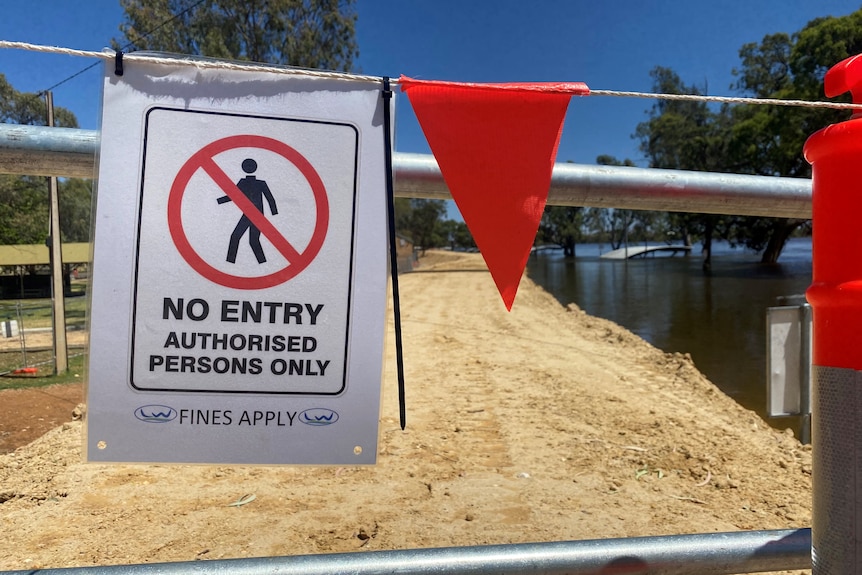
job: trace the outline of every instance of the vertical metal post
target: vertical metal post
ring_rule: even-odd
[[[19,340],[22,356],[22,367],[27,367],[28,365],[26,346],[26,340],[24,330],[23,314],[21,307],[22,305],[20,301],[16,303],[16,316],[18,324],[19,336]],[[22,289],[22,296],[23,294],[23,287]]]
[[[624,214],[623,221],[624,227],[623,234],[623,238],[625,249],[625,261],[627,262],[629,258],[629,254],[628,247],[629,247],[628,240],[628,229],[629,225],[628,214]]]
[[[49,258],[51,274],[52,298],[53,351],[54,361],[54,375],[65,373],[68,369],[68,353],[66,335],[62,254],[61,248],[62,244],[60,228],[59,205],[57,178],[52,176],[50,180],[50,224],[48,240]],[[45,93],[47,109],[47,120],[49,128],[54,126],[54,113],[52,92]]]
[[[800,381],[800,411],[801,415],[800,430],[800,443],[811,444],[811,361],[811,331],[812,309],[809,304],[805,303],[800,306]]]

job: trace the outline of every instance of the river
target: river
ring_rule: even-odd
[[[528,264],[528,275],[564,304],[573,302],[590,314],[611,320],[625,327],[664,351],[690,353],[696,365],[712,382],[743,406],[755,411],[775,427],[798,429],[798,418],[768,418],[766,414],[766,309],[779,304],[780,297],[803,294],[811,281],[811,238],[794,238],[789,242],[776,265],[760,265],[758,254],[720,242],[713,245],[712,273],[703,273],[699,244],[686,256],[659,256],[626,260],[601,259],[599,254],[611,250],[608,245],[578,244],[575,259],[565,259],[559,250],[543,251],[531,257]]]

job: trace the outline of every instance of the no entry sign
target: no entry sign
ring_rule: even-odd
[[[375,459],[380,390],[386,283],[384,153],[379,84],[289,77],[282,74],[202,71],[126,62],[124,77],[106,69],[94,264],[87,456],[94,461],[301,463],[372,463]]]
[[[133,319],[131,387],[149,391],[335,395],[344,391],[347,359],[357,185],[358,130],[350,124],[158,108],[147,110],[145,117]],[[164,144],[179,138],[189,141],[185,155]]]
[[[324,184],[312,164],[297,151],[279,140],[257,135],[244,134],[226,137],[209,144],[192,156],[182,167],[172,185],[168,203],[168,221],[172,238],[175,245],[185,260],[204,277],[224,286],[242,289],[260,289],[276,286],[293,277],[303,270],[319,252],[325,238],[329,216],[328,198]],[[184,229],[182,214],[182,200],[193,176],[200,170],[204,171],[225,194],[220,200],[233,201],[243,213],[240,220],[244,225],[240,232],[259,230],[278,252],[289,264],[277,272],[268,275],[245,277],[222,272],[204,260],[190,243]],[[223,152],[246,149],[251,156],[266,151],[273,152],[298,168],[313,193],[316,214],[314,229],[311,240],[304,250],[298,251],[261,211],[260,194],[249,197],[242,188],[242,181],[251,180],[259,183],[257,187],[269,190],[265,182],[253,176],[247,176],[236,185],[213,158]],[[246,159],[249,173],[257,171],[257,161]],[[240,239],[242,234],[231,234],[232,246],[238,245],[233,238]],[[273,203],[271,192],[267,198]]]

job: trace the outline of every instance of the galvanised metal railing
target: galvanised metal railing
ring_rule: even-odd
[[[607,574],[722,575],[811,568],[811,530],[799,529],[542,543],[225,560],[38,570],[40,574],[168,575],[184,573],[261,575],[275,573],[287,575],[328,575],[332,573],[422,575],[565,575]],[[811,218],[811,184],[810,180],[621,167],[556,164],[547,203],[557,205],[801,218]],[[94,178],[99,133],[88,130],[0,124],[0,173],[10,174]],[[395,194],[400,197],[451,199],[433,155],[394,154]],[[4,572],[0,575],[31,574],[32,570]]]
[[[38,570],[39,575],[177,575],[193,573],[204,575],[331,575],[335,574],[378,575],[386,573],[402,575],[613,575],[725,575],[811,568],[811,534],[809,529],[759,531],[562,542],[424,549],[221,560]],[[34,570],[4,572],[0,575],[32,575]]]
[[[628,209],[797,218],[806,219],[811,218],[811,180],[803,179],[640,168],[559,163],[554,168],[548,199],[549,205],[602,207]],[[0,173],[25,175],[94,178],[99,138],[98,131],[61,128],[0,124]],[[432,155],[396,153],[394,157],[395,196],[432,199],[451,199],[436,161]]]

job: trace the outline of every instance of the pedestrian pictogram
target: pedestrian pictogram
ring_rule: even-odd
[[[168,221],[170,232],[177,249],[189,265],[208,280],[223,286],[238,289],[262,289],[276,286],[294,278],[308,266],[319,252],[325,239],[329,220],[329,204],[326,189],[317,171],[297,150],[278,140],[258,135],[236,135],[217,140],[205,146],[191,157],[180,169],[172,185],[168,201]],[[182,202],[192,179],[202,171],[213,181],[224,195],[216,199],[220,205],[231,201],[240,209],[241,216],[230,237],[226,262],[236,263],[241,238],[248,233],[250,247],[259,264],[267,261],[260,240],[261,233],[288,263],[285,267],[268,274],[247,276],[223,271],[200,255],[190,242],[184,228]],[[268,183],[251,175],[259,166],[255,160],[248,158],[241,164],[246,177],[235,183],[214,158],[220,154],[234,149],[258,149],[276,154],[296,167],[313,193],[316,216],[312,237],[306,246],[295,246],[263,213],[265,198],[272,215],[279,214],[271,187]]]
[[[259,180],[253,175],[257,169],[257,163],[254,159],[248,158],[242,162],[242,170],[248,175],[237,183],[237,187],[251,201],[255,208],[263,214],[263,199],[267,200],[271,215],[277,215],[278,211],[276,203],[270,190],[265,181]],[[267,261],[260,242],[261,231],[251,222],[247,215],[243,214],[231,235],[226,261],[235,264],[241,238],[248,232],[249,236],[249,244],[258,262],[263,263]],[[228,194],[217,199],[218,205],[233,201]]]

